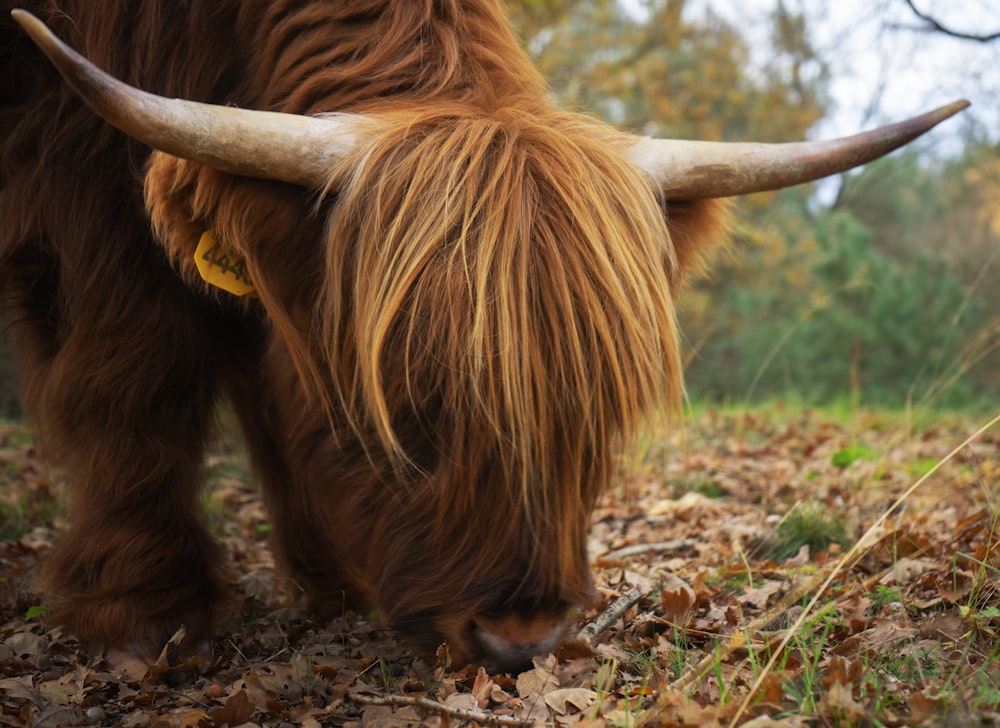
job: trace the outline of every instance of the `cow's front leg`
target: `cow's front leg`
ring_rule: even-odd
[[[72,495],[69,530],[57,542],[43,569],[41,583],[52,611],[50,616],[81,638],[97,645],[154,655],[179,626],[187,627],[188,645],[209,636],[224,591],[220,551],[201,522],[200,484],[204,446],[214,407],[214,341],[204,320],[183,306],[194,307],[189,294],[168,278],[159,291],[152,285],[127,291],[137,299],[112,309],[78,305],[74,322],[66,321],[57,339],[30,305],[15,306],[11,313],[13,341],[22,365],[26,405],[39,430],[44,448],[68,474]]]
[[[52,617],[82,638],[122,653],[155,657],[166,640],[182,625],[187,630],[187,645],[210,636],[219,604],[223,599],[220,550],[197,517],[196,470],[187,463],[175,463],[157,472],[163,464],[155,464],[147,457],[145,462],[151,471],[145,477],[134,470],[126,481],[116,463],[91,471],[75,487],[69,530],[57,543],[44,568],[42,583],[52,599]],[[107,487],[109,482],[119,482],[118,487]]]

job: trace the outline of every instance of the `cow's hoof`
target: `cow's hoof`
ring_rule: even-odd
[[[146,680],[180,683],[204,674],[210,668],[212,652],[210,644],[206,641],[201,641],[191,645],[184,644],[184,631],[182,627],[165,645],[159,653],[153,650],[136,645],[122,648],[116,647],[105,648],[102,655],[111,672],[128,681],[141,681]]]
[[[145,678],[150,669],[157,661],[156,653],[136,647],[129,648],[106,648],[102,656],[109,669],[109,671],[127,681],[139,681]]]

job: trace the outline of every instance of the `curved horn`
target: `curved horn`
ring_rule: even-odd
[[[640,138],[625,151],[627,158],[659,183],[667,199],[680,200],[734,196],[782,188],[816,180],[874,160],[909,142],[970,105],[969,101],[959,100],[914,118],[855,135],[835,140],[773,144],[708,142]]]
[[[248,110],[160,97],[128,86],[103,72],[60,41],[40,20],[22,9],[11,14],[42,49],[74,89],[109,123],[154,148],[234,174],[283,181],[311,188],[323,187],[334,164],[355,146],[370,120],[356,115],[307,116]],[[922,116],[843,139],[781,144],[730,143],[640,139],[627,149],[626,157],[658,181],[668,199],[723,197],[775,189],[812,181],[865,163],[898,148],[969,105],[968,101],[957,101]]]
[[[278,180],[310,188],[322,188],[326,184],[333,166],[355,147],[368,119],[354,115],[334,115],[319,117],[242,109],[161,97],[128,86],[100,70],[57,38],[39,18],[23,10],[13,10],[11,14],[55,65],[68,83],[101,117],[128,135],[153,148],[230,173],[257,178]]]

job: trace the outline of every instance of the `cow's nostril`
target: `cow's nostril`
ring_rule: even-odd
[[[496,619],[477,617],[472,620],[471,631],[473,637],[487,658],[488,667],[500,671],[517,672],[531,667],[534,656],[554,651],[561,641],[566,629],[566,620],[562,617],[543,617],[525,618],[517,616],[507,616]]]

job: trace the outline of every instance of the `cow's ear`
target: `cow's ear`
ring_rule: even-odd
[[[702,271],[706,262],[707,254],[727,242],[731,231],[731,219],[732,199],[703,199],[681,202],[666,202],[665,207],[666,220],[671,242],[674,248],[681,279]]]
[[[146,206],[154,236],[166,251],[176,269],[187,283],[193,287],[204,286],[194,262],[195,254],[199,241],[206,230],[210,228],[210,222],[198,214],[196,200],[199,184],[199,175],[207,170],[203,167],[161,152],[154,152],[150,159],[145,176],[145,192]]]

